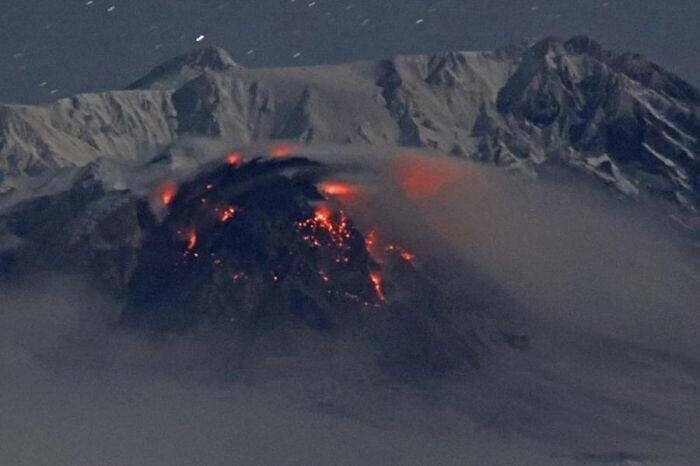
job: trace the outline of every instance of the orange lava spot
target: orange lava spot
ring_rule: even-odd
[[[386,300],[383,288],[383,282],[382,278],[380,274],[376,272],[370,272],[370,279],[373,285],[376,294],[380,301],[384,302]]]
[[[357,187],[351,184],[340,182],[327,181],[319,184],[318,187],[321,193],[328,197],[335,197],[348,199],[353,198],[359,193]]]
[[[221,222],[226,222],[230,220],[235,215],[236,211],[235,207],[231,206],[227,208],[221,213],[220,218]]]
[[[226,162],[230,165],[237,168],[241,166],[243,163],[243,156],[238,152],[232,152],[228,154],[226,158]]]
[[[365,241],[365,248],[372,258],[379,261],[379,248],[378,250],[379,243],[378,234],[375,230],[371,230],[366,234],[364,239]]]
[[[194,229],[192,229],[188,231],[187,236],[187,250],[191,250],[195,248],[197,244],[197,240],[198,240],[196,232]]]
[[[404,260],[408,262],[413,262],[415,259],[415,255],[412,253],[404,250],[400,253],[400,257]]]
[[[283,158],[288,157],[292,155],[295,149],[294,145],[290,143],[281,143],[270,147],[269,152],[270,156],[277,158]]]
[[[329,222],[329,220],[332,214],[332,212],[327,206],[323,205],[321,205],[316,208],[314,212],[314,219],[320,222]]]
[[[400,155],[393,159],[391,166],[393,178],[411,199],[418,200],[434,197],[441,189],[460,178],[460,171],[454,166],[454,162],[442,159],[436,156],[432,157],[413,155]]]
[[[177,184],[173,181],[168,181],[157,188],[156,193],[156,197],[163,205],[167,205],[171,204],[173,200],[177,193],[178,188]]]
[[[376,231],[372,230],[365,236],[365,243],[368,248],[375,246],[377,242],[377,235]]]

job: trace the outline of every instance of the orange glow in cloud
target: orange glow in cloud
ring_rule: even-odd
[[[284,158],[288,157],[292,155],[295,149],[294,145],[290,143],[281,143],[271,147],[269,150],[269,155],[275,158]]]
[[[173,200],[177,193],[178,188],[177,184],[173,181],[168,181],[162,185],[157,188],[156,193],[156,197],[163,205],[167,205],[171,204]]]
[[[341,199],[348,200],[355,198],[358,193],[357,187],[351,184],[340,182],[327,181],[319,183],[318,187],[319,191],[328,197],[336,197]]]
[[[432,157],[415,155],[398,155],[391,163],[392,175],[397,183],[411,199],[416,200],[431,198],[438,194],[444,187],[460,179],[461,175],[451,161],[443,159],[437,156]]]
[[[243,163],[243,156],[238,152],[232,152],[227,155],[226,160],[228,164],[237,168],[241,166]]]

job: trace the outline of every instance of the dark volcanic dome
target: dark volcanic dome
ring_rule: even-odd
[[[145,243],[129,291],[129,306],[124,318],[128,322],[164,330],[182,330],[203,323],[242,325],[294,316],[315,327],[326,328],[332,326],[338,308],[380,306],[381,300],[373,286],[372,273],[377,267],[366,250],[363,236],[342,212],[329,207],[314,185],[321,167],[302,158],[282,161],[254,161],[243,166],[224,165],[182,186],[170,205],[168,217],[149,237]]]
[[[302,158],[279,159],[220,165],[180,186],[168,202],[166,218],[149,232],[138,255],[138,264],[128,286],[128,302],[122,318],[126,326],[151,332],[222,332],[227,335],[262,336],[274,328],[292,324],[328,334],[355,334],[374,345],[377,356],[402,373],[419,371],[442,372],[459,367],[479,365],[495,347],[524,348],[527,338],[511,332],[508,320],[502,320],[504,298],[475,284],[474,277],[468,278],[478,293],[472,296],[456,296],[450,286],[441,285],[452,272],[449,267],[440,272],[427,273],[414,263],[415,257],[396,244],[379,244],[372,234],[364,235],[337,203],[321,194],[317,187],[329,168]]]

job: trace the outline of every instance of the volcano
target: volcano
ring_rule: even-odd
[[[342,211],[331,209],[315,185],[323,167],[304,159],[288,159],[281,161],[254,160],[241,166],[226,164],[180,186],[177,195],[168,206],[168,215],[144,244],[129,290],[130,306],[138,311],[125,317],[130,321],[148,320],[151,325],[168,329],[188,327],[200,320],[209,319],[241,326],[291,313],[319,328],[331,328],[343,308],[355,305],[371,308],[380,306],[380,298],[375,292],[370,277],[379,270],[364,247],[364,238]],[[178,308],[185,311],[185,315],[172,310]]]
[[[426,258],[427,271],[421,264],[423,260],[399,245],[376,237],[376,231],[360,231],[339,201],[354,187],[324,180],[333,173],[333,167],[301,157],[281,158],[255,158],[234,163],[227,159],[210,163],[191,179],[161,182],[143,196],[105,187],[105,177],[96,170],[79,169],[68,191],[30,201],[5,218],[5,230],[17,239],[18,246],[6,252],[4,260],[6,275],[17,274],[32,267],[47,270],[70,269],[92,275],[106,291],[127,301],[120,323],[130,328],[153,333],[215,332],[221,335],[251,336],[295,322],[320,332],[364,335],[396,373],[440,373],[461,368],[476,367],[502,349],[519,350],[527,348],[527,336],[515,324],[516,318],[490,308],[507,309],[507,299],[496,291],[485,303],[482,296],[462,297],[459,305],[445,305],[455,297],[441,288],[456,266],[441,267]],[[470,325],[467,335],[456,330],[463,325]]]

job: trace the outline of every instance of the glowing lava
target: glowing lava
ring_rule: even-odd
[[[163,205],[167,205],[171,204],[173,200],[177,193],[178,188],[177,184],[173,181],[168,181],[162,185],[157,188],[156,193],[156,197]]]
[[[235,207],[231,206],[227,208],[220,214],[220,221],[224,223],[228,222],[235,215],[236,211]]]
[[[192,229],[187,232],[187,250],[190,251],[194,249],[196,247],[198,238],[197,237],[196,230]]]
[[[333,212],[325,205],[320,205],[322,206],[317,207],[314,213],[314,219],[324,225],[331,226],[331,224],[329,224],[329,220]]]
[[[320,270],[319,269],[318,274],[322,281],[326,282],[327,284],[330,280],[330,278],[326,272],[322,270]]]
[[[285,158],[291,156],[295,149],[294,145],[290,143],[282,143],[271,147],[269,151],[270,156],[277,158]]]
[[[370,279],[373,285],[376,294],[380,301],[385,302],[386,300],[383,287],[383,281],[381,275],[377,272],[370,272]]]
[[[415,259],[415,255],[412,253],[408,251],[403,250],[400,254],[400,257],[404,260],[408,262],[413,262]]]
[[[365,248],[366,250],[373,259],[378,263],[383,263],[387,254],[397,255],[405,261],[413,263],[416,257],[415,254],[395,244],[388,244],[381,241],[376,230],[371,230],[364,236]]]
[[[377,232],[374,230],[370,230],[365,236],[365,248],[370,255],[376,260],[378,260],[378,255],[379,251],[378,248],[379,243],[378,236]]]
[[[226,158],[226,162],[230,165],[236,168],[240,167],[243,163],[243,159],[242,155],[238,152],[232,152],[228,154]]]
[[[318,187],[319,191],[327,197],[337,197],[343,199],[351,199],[357,196],[358,190],[356,186],[347,183],[327,181],[319,184]]]
[[[348,240],[352,238],[352,228],[348,219],[342,211],[335,212],[323,205],[316,208],[314,212],[313,216],[303,221],[297,222],[297,228],[301,234],[303,239],[312,247],[317,248],[324,246],[332,246],[334,250],[336,263],[349,263],[350,259],[344,255],[348,245]]]

